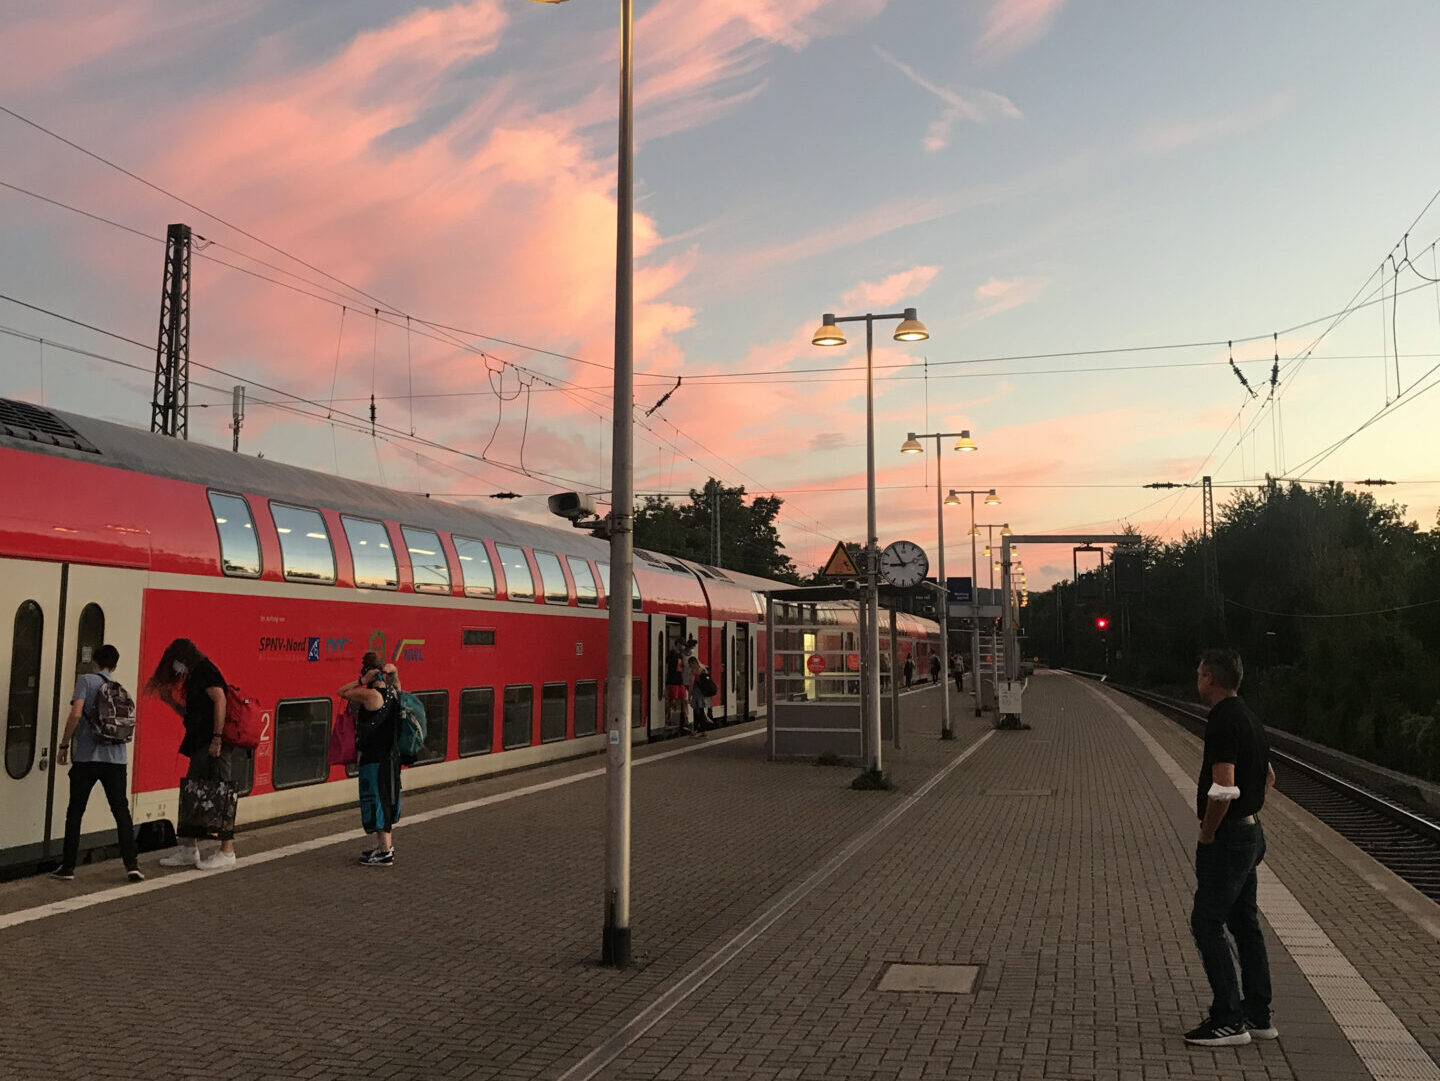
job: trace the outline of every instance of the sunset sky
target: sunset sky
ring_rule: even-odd
[[[881,542],[911,538],[935,556],[934,454],[900,456],[906,431],[971,431],[981,450],[944,456],[945,487],[997,489],[1005,503],[980,517],[1030,534],[1135,526],[1171,540],[1199,525],[1199,489],[1146,490],[1149,481],[1252,483],[1266,475],[1403,482],[1376,492],[1432,527],[1440,498],[1434,434],[1440,376],[1440,229],[1440,72],[1424,45],[1440,41],[1440,6],[1431,1],[1294,5],[1153,0],[636,0],[637,490],[681,494],[712,476],[786,499],[781,535],[801,571],[812,571],[839,539],[864,538],[864,327],[840,350],[809,345],[821,315],[917,308],[932,339],[903,346],[877,327],[877,472]],[[613,314],[618,4],[610,0],[458,2],[218,0],[12,0],[0,9],[0,105],[200,208],[195,210],[6,113],[0,127],[0,394],[147,427],[166,223],[185,222],[209,242],[193,263],[192,361],[230,374],[193,369],[191,439],[228,447],[231,385],[253,379],[242,451],[443,497],[518,491],[507,512],[542,519],[550,491],[607,489]],[[1070,574],[1069,551],[1058,546],[1026,553],[1031,589]],[[969,573],[968,509],[947,517],[948,572]],[[368,432],[372,392],[383,439]]]

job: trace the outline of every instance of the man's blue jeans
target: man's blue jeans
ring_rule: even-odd
[[[1217,1024],[1236,1024],[1246,1020],[1259,1024],[1269,1024],[1271,987],[1267,953],[1259,921],[1257,898],[1257,869],[1267,849],[1261,824],[1222,823],[1212,844],[1197,846],[1195,863],[1197,883],[1190,925],[1213,993],[1209,1017]],[[1241,977],[1237,980],[1234,960],[1225,932],[1228,927],[1239,957]]]

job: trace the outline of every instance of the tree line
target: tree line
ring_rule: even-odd
[[[1406,518],[1406,508],[1336,484],[1310,487],[1272,482],[1259,490],[1240,491],[1218,512],[1213,541],[1219,593],[1206,598],[1204,537],[1188,534],[1172,544],[1141,537],[1144,566],[1143,594],[1117,598],[1109,577],[1094,571],[1032,596],[1024,617],[1025,651],[1056,665],[1109,673],[1117,681],[1193,698],[1198,653],[1209,645],[1228,645],[1240,651],[1247,672],[1241,693],[1258,709],[1265,723],[1412,775],[1440,781],[1440,517],[1429,532]],[[1102,633],[1095,624],[1102,615],[1111,625]]]

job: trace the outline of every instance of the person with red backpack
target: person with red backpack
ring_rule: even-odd
[[[159,861],[162,867],[177,868],[223,869],[235,863],[233,832],[236,795],[232,779],[231,763],[223,738],[226,731],[228,686],[218,667],[187,638],[173,640],[162,655],[145,689],[162,700],[184,718],[184,734],[178,751],[190,760],[181,785],[181,812],[177,826],[177,851]],[[202,857],[199,851],[200,829],[194,807],[187,821],[187,785],[191,793],[203,793],[204,803],[198,809],[212,824],[204,827],[204,834],[218,838],[219,847]]]
[[[116,823],[119,845],[129,881],[138,882],[145,880],[139,868],[136,839],[128,804],[126,767],[127,759],[126,744],[134,738],[135,710],[132,698],[111,676],[120,658],[117,648],[106,643],[93,652],[90,672],[80,676],[72,696],[71,707],[56,759],[57,766],[73,760],[61,866],[51,876],[62,881],[73,880],[78,857],[82,821],[94,784],[101,783]]]

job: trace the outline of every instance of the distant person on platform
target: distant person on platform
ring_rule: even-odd
[[[963,684],[965,668],[962,654],[957,653],[952,656],[952,673],[956,686],[957,692],[963,692],[964,688]]]
[[[930,657],[930,675],[932,684],[939,684],[942,664],[938,653],[932,653]]]
[[[1187,1043],[1203,1046],[1228,1046],[1278,1038],[1271,1021],[1271,981],[1257,903],[1257,869],[1265,854],[1266,844],[1258,814],[1276,777],[1269,761],[1267,736],[1261,722],[1237,694],[1244,673],[1240,656],[1234,650],[1210,649],[1201,656],[1196,675],[1198,696],[1210,709],[1205,732],[1203,762],[1198,780],[1196,808],[1200,823],[1196,855],[1197,885],[1190,924],[1214,996],[1207,1019],[1184,1036]],[[1240,967],[1239,982],[1225,929],[1233,936]]]
[[[911,688],[915,670],[915,665],[911,655],[907,654],[906,658],[903,665],[903,673],[906,689]]]

